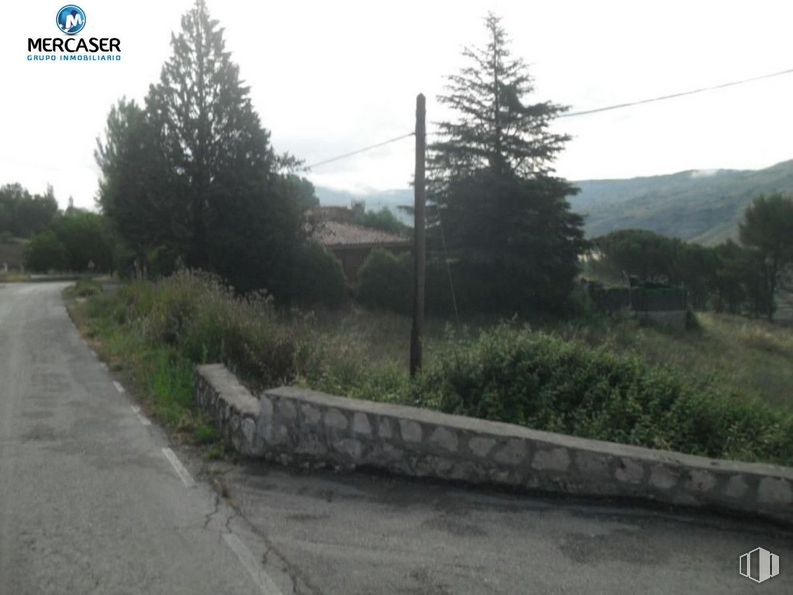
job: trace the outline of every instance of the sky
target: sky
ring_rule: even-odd
[[[309,164],[413,131],[416,93],[426,94],[428,123],[453,117],[436,102],[446,77],[462,67],[461,48],[484,43],[483,18],[490,10],[502,17],[514,55],[525,59],[535,80],[535,92],[526,102],[549,100],[581,110],[702,87],[793,68],[790,40],[793,4],[784,0],[746,2],[699,0],[590,1],[582,0],[403,0],[399,2],[292,0],[285,2],[238,0],[207,0],[211,15],[225,28],[225,39],[276,150],[290,152]],[[123,96],[142,101],[170,53],[170,37],[192,0],[77,1],[88,17],[81,37],[120,37],[123,60],[113,63],[28,63],[27,37],[59,37],[54,18],[62,2],[31,0],[2,13],[11,24],[0,37],[3,73],[0,95],[0,184],[18,182],[38,193],[51,183],[62,207],[71,196],[78,207],[94,208],[99,172],[92,156],[112,104]],[[793,74],[728,89],[610,112],[557,120],[553,129],[573,136],[556,163],[557,173],[572,180],[618,178],[720,168],[756,169],[793,158]],[[359,192],[407,187],[413,173],[413,140],[406,139],[359,156],[315,168],[307,175],[315,184]]]

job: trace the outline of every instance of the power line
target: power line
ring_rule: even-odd
[[[655,102],[706,92],[744,84],[793,73],[793,68],[758,76],[700,88],[635,101],[611,105],[597,108],[565,113],[558,116],[560,118],[580,116],[619,109]]]
[[[414,131],[409,133],[378,143],[364,147],[360,149],[336,156],[305,166],[303,169],[306,170],[349,157],[377,148],[381,147],[386,145],[415,135]]]
[[[562,118],[575,117],[620,109],[687,96],[745,84],[762,80],[781,76],[793,73],[793,68],[730,82],[683,91],[649,98],[590,109],[582,110],[560,114],[556,117]],[[304,171],[366,152],[416,135],[413,131],[387,140],[310,164],[301,168]],[[428,132],[428,136],[434,136],[440,134],[438,131]]]

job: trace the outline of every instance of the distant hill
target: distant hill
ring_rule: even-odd
[[[716,244],[728,238],[737,236],[737,227],[746,206],[758,195],[776,192],[793,192],[793,159],[761,170],[691,170],[668,175],[608,180],[586,180],[573,183],[581,189],[581,193],[569,199],[573,210],[586,216],[585,227],[588,237],[596,237],[617,229],[636,228],[651,230],[661,234],[710,245]],[[322,205],[349,206],[352,200],[365,200],[367,210],[378,210],[384,206],[395,212],[404,221],[409,223],[411,218],[397,207],[413,204],[413,191],[409,188],[359,194],[317,187],[316,192]]]
[[[685,171],[676,174],[618,180],[590,180],[574,182],[581,190],[580,194],[569,199],[573,210],[586,215],[586,232],[589,237],[595,237],[617,229],[636,228],[647,229],[665,235],[706,244],[716,244],[730,237],[736,237],[738,223],[742,218],[745,207],[758,195],[776,192],[793,192],[793,161],[786,161],[762,170],[747,170]]]

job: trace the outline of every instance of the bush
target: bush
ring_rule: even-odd
[[[309,306],[318,305],[333,307],[339,306],[348,299],[348,291],[342,266],[338,259],[317,242],[309,242],[297,250],[292,275],[292,288],[293,300],[296,304]]]
[[[78,297],[90,297],[102,293],[102,286],[98,283],[92,280],[79,280],[75,283],[73,294]]]
[[[412,284],[411,257],[409,253],[397,255],[382,249],[375,249],[369,255],[359,271],[356,292],[357,298],[360,303],[370,308],[390,310],[401,313],[406,313],[410,311],[412,303]]]
[[[601,349],[593,349],[548,335],[501,325],[468,344],[455,343],[429,366],[413,388],[415,399],[421,404],[447,412],[519,424],[537,429],[623,443],[675,450],[712,457],[751,459],[790,464],[793,460],[793,417],[775,412],[766,404],[742,399],[735,395],[716,394],[706,389],[689,387],[666,369],[650,367],[634,358],[619,358]]]
[[[46,272],[52,270],[62,271],[66,269],[67,263],[67,256],[65,248],[53,231],[48,230],[37,234],[31,239],[26,248],[25,257],[25,261],[26,267],[34,271],[41,272]]]
[[[260,293],[238,296],[215,276],[184,270],[156,283],[139,282],[131,284],[121,290],[127,305],[125,322],[138,326],[142,334],[155,345],[163,343],[173,346],[192,363],[223,362],[244,379],[256,386],[272,386],[291,380],[294,376],[294,341],[286,327],[277,324],[271,298]]]
[[[64,247],[66,255],[66,264],[68,269],[72,271],[111,271],[113,264],[113,248],[108,240],[105,224],[101,215],[75,210],[53,220],[50,227]],[[88,265],[93,262],[93,269]]]

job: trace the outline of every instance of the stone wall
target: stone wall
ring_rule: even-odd
[[[537,431],[519,426],[445,414],[428,410],[338,397],[293,387],[273,388],[254,398],[221,364],[198,367],[197,397],[200,405],[213,417],[227,440],[242,454],[290,464],[329,466],[346,469],[369,467],[415,477],[430,477],[570,494],[636,498],[686,506],[705,506],[737,512],[757,514],[793,523],[793,469],[769,465],[731,462]]]

